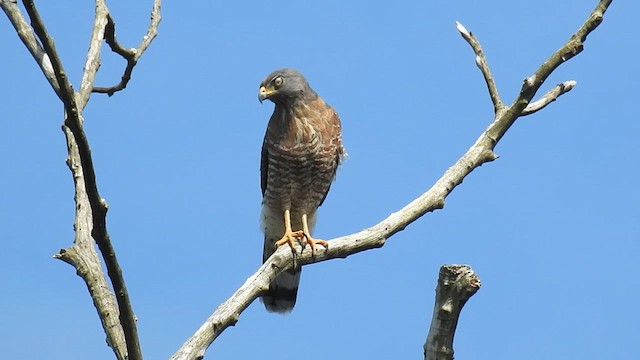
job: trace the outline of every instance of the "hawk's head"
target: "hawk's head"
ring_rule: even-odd
[[[258,97],[262,103],[266,98],[277,104],[286,105],[290,105],[295,101],[299,99],[313,99],[318,96],[310,87],[307,81],[301,73],[294,69],[287,68],[274,71],[264,79],[260,85]]]

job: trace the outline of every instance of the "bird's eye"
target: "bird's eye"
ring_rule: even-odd
[[[280,88],[284,83],[284,79],[282,77],[278,76],[273,81],[274,87],[276,90]]]

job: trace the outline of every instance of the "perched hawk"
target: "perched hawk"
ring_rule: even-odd
[[[313,239],[311,232],[316,222],[316,211],[325,199],[345,151],[341,139],[341,124],[337,114],[309,85],[305,78],[295,69],[282,69],[269,74],[260,85],[259,94],[260,102],[268,99],[275,103],[275,108],[268,124],[262,148],[261,165],[261,185],[263,197],[262,224],[265,236],[263,255],[263,262],[269,258],[278,246],[289,244],[293,249],[295,241],[299,240],[309,245],[314,254],[316,243],[328,247],[327,241]],[[268,311],[282,313],[290,312],[295,304],[300,277],[300,268],[294,268],[284,272],[274,279],[262,300]]]

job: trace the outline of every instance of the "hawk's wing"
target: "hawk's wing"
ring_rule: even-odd
[[[266,136],[263,142],[261,153],[261,162],[260,166],[261,180],[261,187],[262,195],[264,196],[266,189],[267,185],[268,173],[268,151],[266,145]]]
[[[326,191],[323,197],[318,206],[318,207],[322,205],[326,198],[329,192],[332,183],[336,176],[337,170],[344,157],[346,156],[346,152],[343,146],[341,136],[341,122],[339,117],[336,111],[329,106],[325,104],[332,113],[332,115],[327,128],[329,134],[325,134],[329,139],[331,146],[335,146],[334,153],[335,153],[334,158],[335,164],[333,167],[333,172],[331,177],[331,181],[327,187]]]

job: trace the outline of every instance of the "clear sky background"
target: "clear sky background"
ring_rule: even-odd
[[[578,29],[598,1],[412,1],[382,2],[329,0],[312,2],[276,1],[229,1],[165,2],[159,36],[135,69],[130,87],[114,96],[94,95],[84,114],[102,196],[109,202],[108,226],[132,296],[144,353],[148,359],[168,358],[260,265],[263,240],[258,225],[260,207],[259,162],[262,139],[273,104],[257,102],[258,83],[271,71],[287,66],[301,70],[315,90],[341,114],[348,157],[320,213],[316,235],[327,239],[355,232],[375,224],[428,189],[469,147],[493,118],[492,106],[471,49],[454,28],[457,19],[480,38],[504,101],[510,103],[527,77]],[[289,316],[270,315],[257,300],[208,350],[207,359],[420,359],[431,316],[438,269],[444,263],[470,263],[484,284],[463,310],[455,340],[456,359],[622,359],[635,357],[640,331],[638,264],[640,253],[640,178],[637,79],[639,2],[615,0],[600,27],[587,40],[584,52],[559,68],[542,88],[541,92],[564,80],[577,80],[577,87],[541,112],[519,120],[495,149],[501,158],[476,170],[450,195],[443,210],[428,214],[389,240],[383,248],[304,268],[297,306]],[[62,131],[62,106],[3,14],[0,18],[0,151],[3,155],[0,194],[0,240],[4,251],[0,267],[0,347],[3,359],[114,359],[84,284],[70,266],[51,257],[60,249],[71,246],[73,238],[73,189]],[[92,20],[93,2],[37,2],[75,86],[79,84]],[[148,24],[150,1],[110,1],[120,42],[136,47]],[[96,85],[112,85],[119,80],[125,62],[106,51]]]

